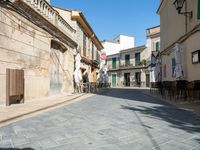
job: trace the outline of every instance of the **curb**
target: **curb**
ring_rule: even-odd
[[[13,120],[18,119],[22,117],[27,116],[34,113],[49,109],[49,108],[53,108],[66,103],[70,102],[83,96],[88,95],[86,94],[82,94],[78,96],[77,96],[62,102],[56,103],[58,104],[51,105],[38,109],[25,113],[12,117],[11,117],[7,119],[2,120],[1,119],[0,124],[4,124]]]

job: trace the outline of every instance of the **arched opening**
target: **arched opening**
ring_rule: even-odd
[[[62,92],[64,79],[64,67],[63,69],[64,63],[64,53],[67,49],[64,45],[57,41],[52,40],[51,42],[51,46],[50,63],[50,69],[49,67],[50,75],[50,94],[57,94]]]

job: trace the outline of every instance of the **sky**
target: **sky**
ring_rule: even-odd
[[[111,40],[120,34],[124,35],[135,36],[135,45],[138,46],[146,44],[146,29],[160,24],[159,15],[155,13],[159,6],[160,0],[51,0],[51,4],[62,8],[78,10],[82,11],[88,22],[96,34],[99,40]]]

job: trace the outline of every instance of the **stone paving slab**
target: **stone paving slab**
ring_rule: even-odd
[[[61,105],[68,102],[68,103],[78,98],[86,96],[88,94],[67,94],[63,95],[53,96],[47,98],[43,98],[31,100],[28,101],[23,104],[14,104],[10,106],[4,106],[0,105],[0,126],[8,122],[19,118],[25,116],[42,111]],[[91,93],[90,97],[92,95]]]
[[[109,89],[109,90],[101,94],[86,98],[82,101],[78,101],[40,114],[26,119],[15,122],[5,126],[0,127],[0,148],[30,148],[33,150],[90,150],[175,150],[183,149],[192,150],[199,150],[200,144],[200,117],[191,112],[179,108],[157,98],[143,94],[142,90],[134,89]]]

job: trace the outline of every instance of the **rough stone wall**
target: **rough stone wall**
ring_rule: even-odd
[[[25,99],[31,99],[31,98],[47,96],[48,95],[49,83],[48,71],[50,47],[50,35],[14,12],[9,11],[1,7],[0,16],[0,81],[2,84],[0,90],[0,104],[5,104],[6,92],[6,68],[15,69],[23,69],[25,72]]]
[[[15,69],[23,69],[25,74],[25,102],[30,99],[48,96],[49,94],[50,83],[49,72],[50,57],[51,49],[51,42],[52,36],[48,33],[30,22],[18,14],[9,10],[0,7],[1,11],[0,12],[0,85],[0,105],[4,105],[6,101],[6,68]],[[63,81],[63,92],[69,92],[73,91],[73,75],[74,63],[72,51],[74,50],[67,47],[68,50],[64,53],[64,66],[65,73]]]

